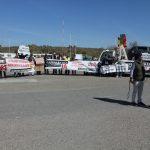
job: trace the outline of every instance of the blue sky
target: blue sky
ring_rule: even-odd
[[[38,44],[37,45],[66,46],[68,46],[70,43],[79,47],[93,47],[97,48],[102,47],[106,48],[110,46],[117,45],[117,37],[124,32],[127,36],[127,43],[137,41],[139,45],[143,45],[150,46],[150,4],[150,0],[0,0],[0,44],[3,45]]]

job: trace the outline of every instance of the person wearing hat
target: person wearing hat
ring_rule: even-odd
[[[142,101],[142,96],[144,84],[145,76],[145,70],[144,65],[142,60],[142,56],[141,53],[136,53],[138,54],[135,54],[134,58],[135,60],[132,66],[131,72],[130,75],[130,81],[133,85],[132,100],[132,104],[134,105],[145,106],[145,105]],[[137,105],[135,101],[135,100],[137,94]]]

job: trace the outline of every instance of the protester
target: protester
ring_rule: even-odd
[[[31,53],[28,59],[29,62],[34,62],[35,66],[36,64],[35,59],[32,53]]]
[[[101,76],[101,70],[102,62],[100,60],[97,65],[98,72],[97,70],[98,76]]]
[[[29,54],[25,54],[25,56],[23,53],[19,54],[18,52],[18,57],[21,59],[25,59],[25,57]]]
[[[40,54],[36,59],[35,57],[36,64],[35,69],[37,73],[37,75],[41,75],[42,72],[44,72],[44,59],[43,56],[42,58]]]
[[[121,78],[123,73],[123,66],[121,62],[122,61],[117,61],[119,62],[115,64],[116,66],[116,76],[117,78]]]
[[[53,69],[53,75],[57,75],[57,69]],[[53,59],[57,59],[57,56],[55,52],[53,54]]]
[[[32,67],[31,73],[32,75],[33,76],[35,72],[35,68],[36,62],[34,57],[32,53],[31,53],[28,59],[28,60],[30,63]]]
[[[48,55],[46,53],[44,56],[44,72],[45,74],[49,74],[49,70],[47,68],[46,70],[47,64]]]
[[[65,71],[65,75],[69,75],[70,74],[70,70],[66,69]],[[70,57],[66,56],[65,60],[68,61],[70,61]]]
[[[6,79],[6,68],[2,68],[4,69],[0,69],[0,78],[5,77]],[[0,60],[2,60],[5,64],[6,62],[6,61],[0,54]]]
[[[57,56],[55,52],[53,54],[53,59],[57,59]]]
[[[19,58],[19,55],[16,51],[16,54],[14,58]]]
[[[135,55],[135,60],[132,66],[130,77],[130,82],[133,83],[132,101],[132,104],[135,105],[136,105],[135,99],[137,94],[137,105],[141,106],[145,106],[145,105],[142,101],[142,94],[144,85],[145,75],[145,70],[142,59],[141,54],[142,53],[139,53]]]
[[[102,66],[107,65],[109,65],[108,58],[109,57],[105,54],[106,55],[102,58],[101,63]]]
[[[1,71],[0,69],[0,78],[2,78],[4,76],[6,79],[6,72],[5,71]]]

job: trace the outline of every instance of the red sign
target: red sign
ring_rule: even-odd
[[[0,64],[0,71],[6,71],[7,69],[6,64]]]

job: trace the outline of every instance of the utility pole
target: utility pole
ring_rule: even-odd
[[[74,50],[76,55],[76,46],[74,44]]]
[[[71,32],[70,35],[70,60],[71,58],[72,53],[71,55],[72,48],[71,41]]]
[[[11,56],[10,51],[10,40],[9,43],[9,58]]]
[[[62,50],[63,52],[64,44],[64,18],[62,21]]]

